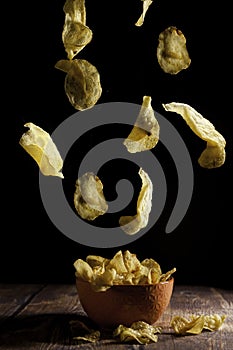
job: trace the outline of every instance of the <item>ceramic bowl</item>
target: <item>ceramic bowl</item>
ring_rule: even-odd
[[[115,285],[103,292],[97,292],[93,290],[90,283],[76,277],[76,285],[81,305],[89,318],[100,327],[105,328],[112,328],[117,327],[120,323],[126,326],[130,326],[133,322],[141,320],[153,325],[160,317],[169,305],[173,290],[174,282],[174,278],[172,277],[167,281],[152,285]]]

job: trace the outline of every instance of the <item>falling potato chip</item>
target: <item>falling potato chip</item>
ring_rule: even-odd
[[[62,35],[63,41],[67,55],[68,59],[72,60],[88,43],[92,40],[93,34],[90,28],[86,26],[79,22],[74,22],[67,20],[66,20],[63,31]]]
[[[215,331],[219,329],[222,325],[226,318],[226,316],[225,315],[221,316],[217,314],[213,314],[215,315],[191,315],[189,320],[187,318],[180,316],[174,316],[171,321],[171,326],[177,334],[199,334],[205,329],[211,331]]]
[[[142,105],[140,111],[133,128],[128,137],[124,140],[123,144],[125,145],[127,149],[130,153],[134,153],[149,150],[155,147],[159,139],[160,128],[151,105],[151,96],[144,96]]]
[[[80,177],[76,181],[74,197],[74,202],[75,208],[80,216],[84,219],[89,220],[93,220],[99,216],[104,214],[108,209],[108,205],[105,199],[103,192],[103,185],[101,181],[98,176],[91,172],[87,172]]]
[[[133,323],[132,323],[130,327],[127,327],[121,324],[113,331],[113,337],[118,339],[122,342],[131,342],[135,341],[139,343],[140,344],[148,344],[154,342],[155,344],[158,340],[158,338],[157,333],[161,333],[161,327],[154,326],[147,323],[143,321],[137,321]]]
[[[48,176],[57,176],[61,178],[65,178],[64,177],[61,171],[63,165],[63,161],[59,152],[57,148],[50,135],[44,130],[38,126],[31,122],[29,122],[23,125],[29,128],[29,130],[21,136],[19,143],[29,154],[37,163],[39,167],[42,174]]]
[[[60,60],[56,63],[55,67],[67,73],[65,79],[65,91],[68,98],[71,104],[75,109],[79,110],[83,110],[88,109],[92,107],[96,104],[102,93],[102,89],[100,81],[100,76],[95,66],[86,60],[82,59],[76,59],[72,60]]]
[[[135,24],[137,26],[142,26],[144,22],[145,16],[147,12],[150,5],[152,4],[153,0],[142,0],[143,2],[143,7],[142,12],[139,18]]]
[[[66,0],[64,6],[63,5],[63,10],[65,13],[65,14],[70,20],[79,22],[84,24],[85,26],[86,22],[86,13],[85,0]]]
[[[170,26],[160,33],[158,41],[157,51],[157,55],[158,63],[165,73],[173,74],[177,74],[182,70],[186,69],[190,66],[191,62],[187,49],[186,44],[186,39],[182,31],[173,26]]]
[[[217,131],[212,123],[195,110],[195,109],[188,105],[183,103],[177,103],[173,102],[168,104],[163,104],[164,109],[167,111],[175,112],[181,115],[193,132],[203,140],[207,142],[207,147],[202,153],[198,160],[201,167],[208,168],[215,168],[219,167],[224,164],[226,156],[225,152],[225,148],[226,142],[223,136]]]
[[[63,10],[65,13],[65,21],[62,34],[62,38],[64,46],[68,56],[68,59],[72,60],[88,43],[92,40],[93,34],[90,28],[86,24],[86,13],[85,0],[66,0]]]
[[[119,222],[120,226],[125,233],[132,235],[139,231],[143,228],[147,226],[152,205],[152,199],[153,185],[147,173],[140,167],[139,172],[138,172],[140,176],[142,181],[142,185],[137,202],[137,211],[136,215],[132,216],[124,216],[120,217]]]
[[[105,258],[100,256],[90,255],[87,256],[85,261],[81,259],[77,259],[74,263],[76,277],[90,282],[94,291],[99,292],[105,291],[115,285],[123,285],[154,284],[170,279],[172,273],[176,272],[175,268],[163,274],[159,264],[151,258],[149,259],[144,259],[141,263],[138,259],[136,255],[127,250],[123,252],[120,249],[113,257],[112,259]]]

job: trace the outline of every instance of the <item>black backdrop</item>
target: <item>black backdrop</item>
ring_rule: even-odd
[[[64,120],[76,112],[69,102],[64,91],[64,74],[53,67],[59,59],[66,57],[61,38],[61,34],[64,21],[63,1],[50,0],[33,4],[22,3],[16,13],[18,18],[14,25],[15,41],[12,56],[14,63],[10,71],[14,85],[15,100],[9,106],[14,116],[16,129],[14,169],[15,177],[12,186],[12,202],[9,209],[7,228],[2,232],[0,240],[1,247],[0,282],[36,283],[59,282],[74,283],[73,261],[93,253],[111,258],[119,249],[127,249],[137,254],[139,258],[151,257],[157,260],[165,271],[176,266],[176,283],[203,284],[231,288],[229,278],[232,274],[231,237],[232,147],[232,120],[228,97],[229,63],[226,51],[228,23],[226,19],[227,9],[219,7],[219,4],[211,3],[211,8],[203,6],[202,1],[154,1],[147,12],[143,26],[138,28],[134,24],[143,9],[141,0],[113,1],[86,1],[87,17],[87,25],[93,30],[93,40],[79,53],[79,58],[87,59],[99,69],[103,91],[98,103],[115,102],[128,102],[140,105],[144,95],[151,95],[154,110],[165,116],[178,130],[188,149],[193,163],[194,175],[194,188],[191,203],[184,218],[177,228],[169,235],[164,232],[174,198],[175,176],[170,173],[169,162],[162,165],[167,166],[169,198],[164,211],[154,227],[139,239],[126,246],[105,249],[88,247],[71,240],[56,228],[49,218],[42,204],[39,187],[39,171],[35,162],[18,144],[19,139],[25,131],[24,123],[31,121],[50,133]],[[226,162],[221,168],[208,170],[200,167],[196,161],[206,145],[187,126],[181,117],[164,112],[162,104],[174,101],[190,104],[214,124],[216,128],[226,138]],[[182,31],[186,37],[188,50],[192,61],[189,68],[175,76],[164,73],[159,66],[156,57],[156,50],[159,33],[170,25],[174,25]],[[94,142],[94,137],[83,143],[82,152]]]

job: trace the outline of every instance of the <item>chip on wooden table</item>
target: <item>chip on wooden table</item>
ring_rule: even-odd
[[[121,342],[126,343],[134,341],[137,341],[137,343],[142,344],[157,343],[158,339],[157,333],[161,333],[162,328],[160,327],[151,325],[144,321],[139,320],[139,321],[134,322],[129,326],[131,327],[127,327],[121,324],[113,331],[113,337],[119,339]]]
[[[191,315],[188,320],[188,318],[181,316],[177,315],[172,318],[171,322],[171,326],[174,330],[176,334],[184,334],[182,335],[189,334],[199,334],[204,330],[215,331],[219,329],[222,325],[226,318],[226,316],[225,315],[213,314],[209,315],[203,314],[199,315]]]

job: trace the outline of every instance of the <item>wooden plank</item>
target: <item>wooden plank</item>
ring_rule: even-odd
[[[178,311],[182,309],[182,313],[187,315],[187,311],[190,310],[194,313],[206,313],[211,314],[216,313],[227,314],[231,314],[232,310],[232,301],[233,291],[226,291],[219,289],[200,286],[175,286],[173,295],[171,301],[172,309],[172,313],[180,312]]]
[[[72,350],[76,349],[89,350],[113,350],[115,349],[126,350],[140,349],[145,347],[138,344],[121,344],[114,341],[111,332],[101,331],[101,341],[94,344],[88,343],[79,345],[73,340],[74,332],[71,331],[71,321],[80,320],[91,327],[94,326],[87,317],[80,304],[75,285],[49,285],[41,289],[31,288],[35,291],[32,298],[20,300],[21,309],[15,317],[11,317],[3,330],[0,340],[0,346],[2,350],[22,349],[45,350]],[[163,327],[163,333],[158,335],[158,343],[147,344],[146,349],[149,350],[157,349],[164,350],[197,350],[207,350],[211,349],[218,350],[232,350],[233,338],[233,291],[228,291],[217,289],[204,287],[180,286],[175,286],[170,305],[157,323]],[[181,336],[176,336],[170,326],[170,322],[173,315],[180,315],[187,316],[194,313],[215,313],[226,314],[227,318],[222,328],[215,332],[206,331],[199,335]],[[25,286],[25,295],[29,294],[30,286]],[[21,290],[21,295],[24,295],[22,286],[18,286],[15,291]],[[15,298],[14,292],[11,290],[10,299]],[[9,303],[6,292],[5,294],[5,304]]]
[[[55,284],[53,285],[48,285],[39,293],[35,297],[24,309],[21,314],[25,315],[30,314],[42,314],[53,313],[62,314],[60,313],[68,314],[73,313],[75,314],[83,312],[79,300],[75,284],[69,284],[65,285],[61,284]]]
[[[77,316],[83,317],[84,313],[81,307],[78,297],[75,285],[49,285],[44,287],[41,291],[32,298],[29,303],[24,305],[18,313],[17,316],[9,320],[7,327],[3,328],[3,333],[0,339],[0,345],[4,345],[3,349],[12,349],[13,347],[17,347],[17,349],[56,349],[65,349],[69,348],[70,340],[70,329],[69,322]]]
[[[35,284],[0,284],[0,324],[6,320],[9,317],[13,315],[19,311],[23,306],[27,304],[30,299],[40,291],[43,287],[43,285]]]

